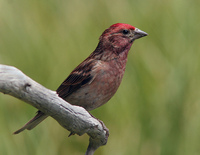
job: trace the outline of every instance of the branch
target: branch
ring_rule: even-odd
[[[48,115],[52,117],[62,126],[73,134],[84,135],[82,134],[86,133],[90,136],[89,145],[87,150],[86,155],[93,155],[94,152],[98,147],[106,144],[109,134],[108,130],[103,123],[103,122],[96,119],[83,108],[78,106],[71,105],[57,95],[55,91],[52,91],[46,88],[34,81],[16,68],[11,66],[0,65],[0,92],[5,93],[3,94],[8,94],[22,100],[38,109]]]

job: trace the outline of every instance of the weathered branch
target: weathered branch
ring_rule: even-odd
[[[107,129],[102,122],[96,119],[89,114],[84,108],[77,106],[72,105],[68,103],[58,96],[55,91],[52,91],[46,88],[34,81],[16,68],[11,66],[0,65],[0,92],[11,95],[24,101],[30,104],[36,108],[52,117],[57,120],[59,124],[69,131],[74,134],[82,135],[86,132],[90,137],[90,142],[87,150],[86,155],[92,155],[96,149],[100,146],[107,144],[107,139],[109,134]]]

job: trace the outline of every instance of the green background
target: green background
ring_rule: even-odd
[[[110,135],[107,145],[98,149],[95,155],[200,155],[200,37],[200,0],[171,0],[167,1],[155,0],[98,0],[94,1],[86,0],[0,0],[0,63],[17,67],[30,77],[47,88],[55,90],[74,68],[92,52],[96,47],[99,37],[103,31],[111,25],[118,22],[130,24],[148,33],[148,36],[135,41],[130,51],[126,71],[121,86],[113,98],[105,105],[91,113],[103,121],[110,130]],[[11,134],[25,123],[35,114],[36,109],[25,103],[11,96],[0,94],[0,154],[5,155],[79,155],[84,153],[88,144],[88,136],[84,135],[80,137],[76,135],[68,138],[69,132],[63,128],[53,119],[49,118],[32,131],[26,131],[18,135]]]

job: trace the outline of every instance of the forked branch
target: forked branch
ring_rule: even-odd
[[[48,115],[52,117],[62,126],[73,134],[84,135],[82,134],[86,133],[90,136],[90,140],[86,155],[93,155],[94,152],[98,147],[106,144],[109,134],[107,129],[103,123],[90,115],[84,108],[77,106],[72,105],[68,103],[57,95],[55,91],[52,91],[44,87],[33,80],[16,68],[11,66],[0,65],[0,92],[5,93],[3,94],[8,94],[22,100],[38,109]]]

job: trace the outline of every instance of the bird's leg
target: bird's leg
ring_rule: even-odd
[[[106,130],[106,136],[108,139],[109,135],[109,129],[104,125],[106,124],[102,123],[104,122],[99,119],[97,119],[102,125],[105,132]]]
[[[106,138],[110,137],[109,136],[109,129],[105,126],[104,122],[94,116],[90,113],[89,113],[92,117],[96,119],[100,122],[102,126],[104,131],[106,131]]]
[[[92,117],[98,120],[101,124],[103,128],[103,129],[106,133],[106,139],[108,139],[109,135],[109,129],[104,125],[106,124],[102,123],[104,122],[94,116],[90,113],[88,112]],[[75,133],[73,132],[69,132],[71,133],[67,136],[69,137],[73,135],[75,135]]]

